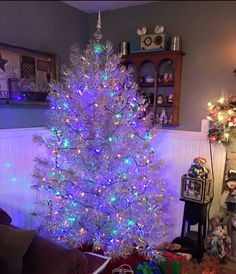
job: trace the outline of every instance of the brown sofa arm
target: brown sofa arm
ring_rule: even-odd
[[[33,239],[31,244],[28,249],[23,258],[23,267],[22,274],[87,274],[88,262],[86,257],[83,252],[78,249],[67,249],[60,246],[40,236],[36,235]],[[10,216],[2,209],[0,207],[0,224],[9,225],[12,221]],[[12,225],[11,226],[17,229],[21,229]]]
[[[88,270],[88,262],[86,257],[84,254],[84,253],[77,249],[70,249],[72,250],[67,250],[64,255],[66,260],[70,261],[70,264],[71,268],[68,274],[87,274]]]
[[[0,207],[0,224],[9,225],[12,221],[11,217],[2,209]]]
[[[60,246],[40,236],[36,236],[33,240],[28,250],[23,259],[23,269],[22,274],[87,274],[87,269],[88,265],[86,256],[80,250],[76,249],[67,249]]]

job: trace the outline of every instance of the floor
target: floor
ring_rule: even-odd
[[[201,263],[198,264],[196,260],[187,261],[184,273],[187,274],[236,274],[236,262],[226,261],[228,262],[221,263],[219,259],[216,257],[209,257],[209,256],[205,254]]]
[[[201,263],[197,263],[196,259],[189,260],[191,261],[186,261],[185,265],[184,274],[236,274],[236,260],[234,263],[229,261],[225,262],[226,263],[221,263],[219,258],[217,257],[211,257],[206,254],[205,253],[203,257]],[[101,274],[107,274],[116,273],[118,272],[113,272],[114,270],[124,264],[126,265],[128,264],[134,271],[136,268],[137,264],[138,264],[144,261],[143,257],[137,254],[133,254],[129,256],[127,257],[129,258],[123,258],[123,257],[110,261],[105,270],[100,273]],[[88,251],[90,250],[85,250]]]

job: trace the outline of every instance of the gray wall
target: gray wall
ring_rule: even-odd
[[[120,41],[129,40],[130,36],[136,33],[136,29],[143,25],[148,26],[151,34],[153,27],[158,24],[164,25],[167,32],[173,35],[178,35],[182,37],[183,49],[186,53],[184,57],[180,109],[180,126],[176,128],[180,130],[199,131],[201,127],[201,119],[205,119],[207,102],[216,100],[222,95],[229,95],[236,92],[236,78],[232,72],[236,65],[236,1],[162,1],[149,4],[106,12],[102,12],[102,29],[105,40],[111,40],[116,50]],[[97,14],[88,15],[58,1],[8,1],[0,1],[0,41],[34,49],[51,52],[57,54],[64,65],[68,59],[70,45],[78,41],[83,49],[89,38],[95,32],[97,18]],[[46,126],[46,120],[44,116],[45,108],[4,106],[0,105],[0,128],[28,127]]]
[[[236,65],[236,1],[160,1],[154,3],[112,11],[102,12],[102,27],[104,40],[110,40],[116,49],[120,41],[128,41],[131,36],[136,33],[136,28],[143,26],[148,26],[151,34],[155,25],[159,24],[164,25],[166,31],[173,35],[178,35],[182,37],[183,45],[183,49],[186,54],[183,60],[182,87],[181,91],[180,114],[180,126],[175,129],[181,130],[196,131],[200,131],[201,127],[201,119],[206,118],[206,108],[208,102],[218,100],[221,95],[229,95],[236,92],[236,78],[232,72]],[[97,14],[90,15],[90,34],[93,34],[96,24]]]
[[[58,55],[60,64],[65,64],[68,60],[70,46],[74,43],[78,43],[83,49],[88,41],[88,25],[89,27],[88,15],[58,1],[0,1],[0,41],[6,43],[37,50],[54,53]],[[44,114],[46,109],[41,107],[22,107],[0,105],[0,128],[36,127],[46,125],[46,121]]]

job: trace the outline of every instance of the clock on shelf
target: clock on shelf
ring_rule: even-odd
[[[142,35],[141,38],[141,49],[144,50],[162,50],[168,47],[169,47],[169,43],[170,39],[169,35],[166,33],[160,33],[158,34],[152,34]]]

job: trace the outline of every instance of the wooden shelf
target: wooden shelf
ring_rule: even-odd
[[[0,101],[0,105],[7,105],[24,106],[36,106],[45,107],[49,107],[49,102],[45,101],[46,102],[38,101],[40,102],[32,101],[17,101],[6,99],[1,99]]]
[[[141,58],[145,58],[151,61],[153,60],[153,56],[160,56],[161,58],[164,57],[164,58],[168,57],[168,58],[173,56],[180,55],[185,55],[185,52],[181,51],[173,51],[169,50],[169,51],[145,51],[133,53],[130,53],[129,55],[125,55],[124,57],[126,62],[130,57],[132,62],[132,57],[138,58],[137,57],[137,56]]]
[[[158,104],[155,106],[160,107],[173,107],[173,103],[165,103],[161,104]]]
[[[174,82],[166,82],[162,83],[157,83],[157,86],[160,87],[174,87]]]
[[[168,82],[164,83],[157,83],[156,86],[159,87],[174,87],[174,82]],[[140,83],[139,86],[141,88],[145,88],[154,87],[155,85],[155,83]]]
[[[139,87],[142,88],[154,87],[154,82],[152,83],[141,83],[140,82]]]
[[[166,129],[170,128],[171,129],[176,126],[178,126],[178,123],[177,125],[169,124],[166,125],[162,124],[162,127]]]

